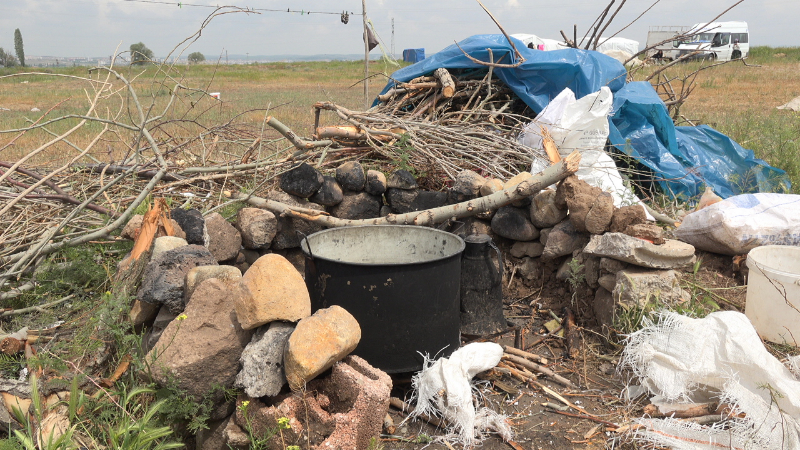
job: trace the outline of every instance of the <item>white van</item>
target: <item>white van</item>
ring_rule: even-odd
[[[673,46],[677,51],[677,57],[700,51],[697,55],[690,57],[694,59],[708,59],[722,61],[728,61],[735,59],[746,58],[749,52],[749,33],[747,23],[742,21],[734,21],[730,22],[719,22],[704,24],[694,24],[686,34],[691,36],[687,39],[674,41]]]

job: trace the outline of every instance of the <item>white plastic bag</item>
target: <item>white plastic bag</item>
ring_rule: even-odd
[[[613,95],[608,87],[603,87],[599,91],[576,100],[574,93],[567,87],[552,100],[544,110],[529,124],[525,128],[518,139],[521,144],[537,149],[542,149],[541,129],[547,127],[562,156],[566,156],[575,150],[583,152],[587,150],[603,151],[609,132],[608,118],[613,102]]]
[[[666,311],[661,313],[660,320],[630,335],[626,344],[621,364],[632,369],[642,385],[655,395],[651,402],[671,404],[668,409],[680,409],[674,404],[714,401],[731,405],[740,416],[735,416],[724,426],[703,426],[669,418],[665,419],[645,418],[636,421],[644,427],[636,431],[635,437],[643,441],[677,450],[749,449],[784,450],[800,448],[800,383],[789,369],[767,351],[757,333],[745,315],[734,311],[715,312],[702,319],[693,318]]]
[[[413,377],[412,382],[416,398],[416,409],[409,417],[426,414],[445,418],[452,426],[448,429],[449,435],[445,439],[462,444],[468,449],[482,440],[487,430],[491,429],[497,432],[506,440],[512,439],[512,431],[504,416],[487,408],[482,408],[476,411],[473,401],[473,386],[470,381],[476,374],[495,367],[501,359],[504,350],[498,344],[488,342],[469,344],[457,350],[448,358],[440,358],[434,362],[426,359],[424,369]]]
[[[800,195],[763,193],[734,196],[687,215],[675,232],[678,238],[700,249],[716,253],[732,255],[743,254],[760,245],[800,245]]]
[[[609,132],[608,118],[613,102],[613,94],[607,86],[578,100],[570,89],[566,88],[550,102],[546,108],[530,123],[525,128],[518,138],[518,142],[535,149],[543,149],[541,129],[547,128],[559,150],[560,156],[565,157],[577,149],[581,154],[581,160],[576,177],[611,194],[617,207],[643,203],[625,185],[613,160],[604,150]],[[546,168],[547,161],[534,160],[530,173],[538,173]],[[654,220],[648,212],[644,209],[648,220]]]

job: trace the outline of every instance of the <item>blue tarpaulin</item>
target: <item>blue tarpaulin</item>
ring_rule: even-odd
[[[570,88],[578,98],[597,91],[603,86],[608,86],[614,94],[613,114],[609,119],[611,144],[653,171],[653,178],[667,194],[686,198],[698,195],[704,186],[711,186],[717,194],[724,198],[744,192],[780,192],[789,189],[790,184],[784,171],[770,166],[726,136],[706,126],[692,127],[675,127],[663,102],[648,82],[626,83],[627,71],[620,62],[599,52],[575,49],[540,51],[530,49],[512,37],[517,48],[526,61],[516,68],[494,68],[494,73],[523,101],[537,114],[565,88]],[[459,69],[486,69],[465,56],[461,49],[480,61],[489,61],[489,47],[495,63],[512,64],[516,62],[511,46],[503,35],[476,35],[450,46],[420,62],[396,71],[391,79],[401,82],[432,73],[436,68]],[[380,93],[384,93],[394,86],[393,80]]]
[[[415,49],[407,49],[403,50],[403,61],[408,62],[416,63],[425,59],[425,48],[417,48]]]

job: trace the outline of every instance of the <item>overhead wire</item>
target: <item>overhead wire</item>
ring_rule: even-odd
[[[241,7],[242,10],[257,12],[274,12],[295,13],[299,13],[302,15],[309,14],[343,15],[343,12],[313,11],[307,11],[303,9],[299,10],[293,10],[290,8],[284,9]],[[180,1],[176,2],[163,1],[159,0],[119,0],[123,2],[129,2],[155,4],[171,5],[181,7],[185,6],[190,7],[218,8],[221,6],[215,5],[208,5],[184,2]],[[348,12],[347,14],[353,16],[361,16],[361,13]]]

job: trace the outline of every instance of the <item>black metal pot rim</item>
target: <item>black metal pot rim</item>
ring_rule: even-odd
[[[465,249],[466,245],[465,240],[454,234],[433,228],[413,225],[401,225],[387,224],[385,225],[362,225],[343,227],[330,228],[316,232],[308,236],[304,236],[300,238],[300,249],[305,255],[313,260],[316,259],[345,265],[378,267],[385,266],[411,266],[425,264],[449,259],[455,257],[459,257]],[[416,262],[390,263],[365,263],[347,262],[322,256],[314,255],[312,250],[308,251],[308,239],[321,234],[332,232],[342,229],[377,228],[377,227],[394,228],[401,228],[425,230],[449,237],[458,239],[459,246],[458,250],[451,254],[443,257]]]

